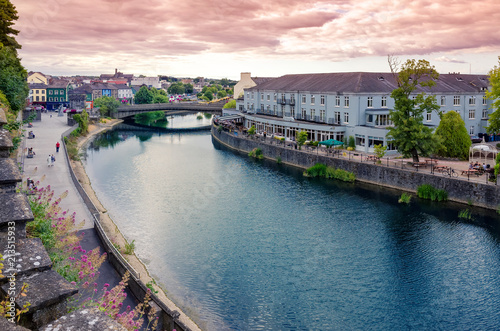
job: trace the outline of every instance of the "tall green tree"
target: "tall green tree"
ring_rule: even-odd
[[[154,95],[153,94],[146,86],[142,86],[139,90],[135,95],[134,98],[134,102],[137,104],[149,104],[153,102]]]
[[[104,96],[94,100],[94,107],[99,107],[99,110],[102,116],[113,116],[116,112],[119,106],[120,106],[120,102],[114,98],[109,96]]]
[[[498,57],[499,65],[494,65],[494,68],[489,71],[489,82],[491,89],[486,92],[486,97],[492,101],[491,108],[494,111],[490,115],[488,121],[489,125],[486,129],[489,134],[496,133],[500,132],[500,56]]]
[[[460,115],[454,111],[449,111],[442,116],[440,123],[435,132],[435,134],[440,138],[441,144],[436,153],[441,156],[457,158],[464,160],[468,159],[469,149],[471,145],[471,140],[464,122]]]
[[[21,45],[16,41],[13,35],[17,36],[20,30],[17,30],[12,27],[15,23],[18,18],[17,11],[14,5],[8,0],[0,0],[0,43],[7,47],[12,47],[15,49],[20,49]]]
[[[174,83],[169,86],[168,91],[169,94],[184,94],[185,92],[185,88],[183,83],[181,82],[176,82],[178,83]]]
[[[424,113],[439,110],[435,97],[427,95],[424,92],[416,93],[420,88],[431,87],[435,85],[435,81],[439,76],[434,67],[426,60],[407,60],[401,67],[397,74],[399,64],[393,58],[389,57],[389,65],[395,77],[398,87],[392,91],[391,96],[395,102],[394,110],[390,111],[390,116],[393,123],[394,127],[389,128],[388,138],[392,140],[398,151],[406,157],[412,156],[414,162],[419,162],[419,154],[427,155],[436,149],[439,145],[439,140],[435,137],[431,128],[424,125],[423,120]]]
[[[300,151],[302,144],[303,146],[307,139],[307,132],[302,130],[303,131],[298,131],[296,134],[296,141],[299,147],[299,149]]]
[[[12,47],[2,46],[0,43],[0,89],[7,99],[13,112],[16,113],[24,107],[29,92],[29,88],[27,82],[27,72],[21,63],[16,50]]]

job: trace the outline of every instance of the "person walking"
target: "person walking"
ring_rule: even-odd
[[[53,166],[56,160],[53,154],[51,156],[51,160],[52,164],[51,165]]]
[[[50,154],[47,159],[48,168],[49,167],[53,165],[52,162],[52,157]]]
[[[60,144],[58,141],[56,144],[56,152],[59,152]]]

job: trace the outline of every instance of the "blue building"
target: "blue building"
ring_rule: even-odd
[[[344,73],[303,74],[289,75],[271,79],[250,88],[246,88],[242,97],[237,100],[237,109],[244,113],[246,127],[256,126],[257,131],[293,139],[297,131],[308,131],[308,140],[319,141],[330,139],[342,140],[346,137],[353,136],[356,142],[356,149],[365,152],[373,152],[373,146],[377,144],[387,145],[389,151],[396,149],[386,137],[388,132],[387,128],[392,125],[389,114],[395,103],[390,94],[397,86],[395,79],[391,73],[348,72]],[[470,134],[475,135],[484,132],[487,124],[490,102],[484,95],[489,85],[487,75],[449,74],[442,74],[432,88],[419,88],[414,95],[423,92],[435,96],[442,112],[455,111],[461,115]],[[440,118],[437,111],[425,114],[424,124],[433,127],[439,126]]]

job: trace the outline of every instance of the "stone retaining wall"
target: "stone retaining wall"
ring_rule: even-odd
[[[284,147],[280,145],[271,145],[255,139],[243,138],[224,130],[220,132],[212,125],[212,137],[220,143],[232,149],[247,153],[256,148],[260,148],[266,158],[276,160],[279,156],[283,163],[305,169],[312,166],[316,163],[322,163],[337,168],[343,169],[354,173],[358,181],[389,187],[411,192],[416,192],[418,185],[429,184],[439,189],[447,190],[449,200],[464,203],[472,202],[473,205],[496,210],[500,204],[499,186],[492,184],[487,184],[467,181],[415,171],[384,166],[383,164],[364,163],[343,158],[336,158]]]

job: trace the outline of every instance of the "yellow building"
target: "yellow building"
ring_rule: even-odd
[[[48,80],[46,76],[39,72],[30,72],[27,80],[28,84],[37,83],[46,84],[44,85],[48,84]]]
[[[30,83],[29,86],[30,89],[29,94],[29,99],[32,104],[40,105],[45,106],[47,101],[47,85],[43,83]]]

